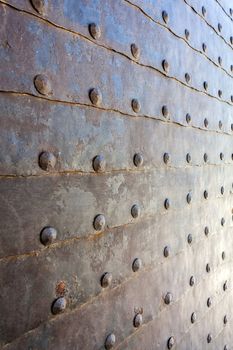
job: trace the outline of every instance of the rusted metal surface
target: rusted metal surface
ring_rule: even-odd
[[[211,349],[230,349],[232,342],[232,207],[233,120],[232,115],[233,96],[232,81],[233,63],[232,12],[226,0],[199,3],[195,0],[160,1],[122,0],[84,1],[0,0],[0,19],[3,24],[0,36],[1,73],[0,86],[0,135],[1,143],[0,166],[0,269],[1,283],[0,306],[0,347],[6,350],[79,350],[116,349],[120,350]]]

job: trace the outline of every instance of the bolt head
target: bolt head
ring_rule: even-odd
[[[212,301],[210,297],[207,299],[207,306],[210,307],[211,307],[212,303]]]
[[[189,153],[186,155],[186,159],[187,163],[190,163],[191,161],[191,155]]]
[[[225,219],[223,217],[221,220],[221,225],[224,226],[225,224]]]
[[[206,189],[203,194],[205,199],[208,199],[208,191]]]
[[[194,311],[191,315],[191,323],[195,323],[197,319],[197,316],[195,312]]]
[[[168,164],[170,161],[170,157],[169,153],[164,153],[163,159],[165,164]]]
[[[49,79],[46,75],[40,74],[36,76],[35,75],[34,81],[34,85],[37,91],[41,94],[46,96],[51,95],[52,95],[52,89],[51,84]]]
[[[202,45],[202,49],[204,53],[205,52],[207,51],[207,46],[204,42]]]
[[[188,244],[191,244],[193,239],[192,236],[192,234],[190,234],[187,236],[187,240]]]
[[[165,198],[164,205],[164,206],[167,211],[170,207],[170,202],[168,198],[166,200]]]
[[[224,193],[224,188],[225,187],[221,186],[221,191],[220,189],[222,196]]]
[[[210,265],[211,264],[207,263],[206,268],[206,272],[209,273],[210,271]]]
[[[40,14],[43,15],[45,12],[46,6],[46,2],[48,1],[44,0],[30,0],[31,2],[31,4],[36,11]]]
[[[219,129],[221,130],[223,125],[221,119],[219,122]]]
[[[51,244],[56,240],[57,236],[57,230],[55,228],[51,227],[45,227],[41,232],[40,237],[41,243],[46,246]]]
[[[172,335],[168,340],[167,343],[167,347],[168,349],[172,349],[172,348],[175,344],[175,339]]]
[[[191,193],[188,193],[186,197],[187,203],[190,204],[192,199]]]
[[[189,74],[187,73],[185,73],[185,79],[187,83],[190,83],[191,78]]]
[[[208,156],[206,152],[203,157],[205,163],[206,162],[208,161]]]
[[[164,257],[168,257],[170,254],[170,250],[169,246],[166,246],[164,249]]]
[[[224,155],[221,151],[220,156],[220,160],[223,160],[224,159]]]
[[[218,60],[219,65],[223,64],[222,63],[222,59],[219,55]]]
[[[195,278],[196,277],[192,276],[191,275],[190,280],[189,282],[190,286],[194,286],[195,282]]]
[[[170,117],[169,116],[169,111],[167,106],[165,104],[162,108],[162,115],[166,118]]]
[[[209,234],[209,228],[207,226],[204,228],[204,232],[207,237]]]
[[[138,313],[139,314],[135,315],[133,322],[134,327],[137,328],[141,326],[143,321],[142,314]]]
[[[226,324],[227,324],[228,321],[227,316],[226,314],[223,319],[223,323]]]
[[[53,302],[52,307],[52,312],[54,315],[63,313],[65,311],[67,304],[67,302],[65,298],[64,297],[60,297],[58,298]]]
[[[222,90],[218,90],[218,95],[221,99],[222,95]]]
[[[136,272],[142,268],[142,260],[140,258],[136,258],[133,262],[132,267],[133,272]]]
[[[140,209],[139,205],[135,204],[134,204],[131,209],[131,214],[133,218],[138,218],[140,215]]]
[[[137,99],[133,99],[131,103],[132,108],[135,113],[139,113],[141,109],[141,107],[140,103]]]
[[[168,23],[169,19],[168,13],[164,10],[163,12],[162,10],[162,17],[164,22],[167,23]]]
[[[185,35],[186,40],[189,40],[190,33],[188,29],[185,29],[185,33],[184,31]]]
[[[206,14],[206,9],[203,5],[202,7],[202,15],[205,16]]]
[[[98,156],[94,157],[93,162],[93,169],[97,172],[104,172],[106,167],[106,162],[103,156],[101,155],[96,155]]]
[[[207,339],[207,343],[210,343],[212,340],[212,335],[210,334],[208,334]]]
[[[218,24],[218,31],[221,32],[222,28],[222,26],[219,22]]]
[[[108,272],[106,272],[101,278],[101,286],[104,288],[106,288],[110,286],[112,282],[112,278],[113,278],[112,274]]]
[[[208,90],[208,83],[205,81],[204,80],[203,86],[206,91]]]
[[[108,335],[105,341],[105,349],[108,350],[112,349],[114,346],[116,342],[116,338],[114,334],[112,333]]]
[[[168,292],[165,296],[164,299],[164,303],[167,305],[171,304],[171,303],[173,299],[172,293]]]
[[[138,153],[137,152],[134,156],[133,161],[135,166],[138,167],[142,166],[143,164],[143,158],[142,154]]]
[[[99,26],[95,23],[91,23],[90,25],[89,23],[89,32],[91,36],[95,39],[99,39],[101,35],[101,30]]]
[[[134,43],[132,44],[131,45],[131,52],[133,57],[137,60],[140,58],[140,50],[138,46]]]
[[[104,230],[106,222],[105,219],[104,215],[100,214],[98,215],[94,218],[94,220],[93,225],[95,230],[97,231],[101,231]]]
[[[94,88],[89,91],[89,95],[90,101],[91,101],[93,105],[99,106],[101,104],[102,100],[102,95],[99,89],[98,88]]]
[[[225,281],[223,285],[223,291],[226,291],[228,287],[227,285],[227,281]]]
[[[167,60],[164,59],[162,62],[162,66],[164,71],[167,73],[169,70],[169,62],[168,64]]]
[[[233,36],[231,36],[230,39],[230,43],[233,44]]]
[[[223,250],[222,255],[222,260],[225,260],[226,256],[225,252]]]
[[[186,116],[186,121],[189,125],[191,121],[191,115],[187,113]]]
[[[207,118],[205,118],[204,121],[204,125],[207,129],[209,123]]]
[[[54,154],[50,152],[46,151],[43,151],[39,156],[39,160],[38,162],[41,169],[45,171],[50,171],[55,168],[56,162],[56,158]]]

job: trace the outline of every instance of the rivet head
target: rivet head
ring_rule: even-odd
[[[204,80],[203,85],[204,88],[207,92],[208,87],[208,83],[205,81]]]
[[[138,153],[137,152],[134,156],[133,161],[135,166],[138,167],[142,166],[143,164],[143,158],[142,154]]]
[[[204,121],[204,125],[207,129],[209,123],[207,118],[205,118]]]
[[[195,278],[196,277],[192,276],[191,275],[190,280],[189,282],[190,286],[194,286],[195,282]]]
[[[191,193],[188,193],[186,197],[186,200],[188,204],[190,204],[192,199],[192,197]]]
[[[46,246],[51,244],[56,240],[57,236],[57,230],[55,228],[51,227],[45,227],[41,232],[40,237],[41,243]]]
[[[167,73],[169,70],[169,62],[168,64],[167,60],[164,59],[162,62],[162,66],[164,71]]]
[[[54,315],[63,313],[65,311],[67,304],[65,297],[60,297],[58,298],[53,302],[52,307],[52,312]]]
[[[34,78],[34,85],[37,91],[41,94],[46,96],[47,95],[51,95],[52,93],[52,89],[51,84],[49,79],[46,75],[40,74]]]
[[[231,102],[233,102],[233,95],[231,95]]]
[[[142,314],[138,313],[139,314],[135,315],[133,322],[134,327],[137,328],[141,326],[143,321]]]
[[[220,155],[220,159],[223,160],[224,159],[224,155],[221,151]]]
[[[209,234],[209,228],[207,226],[204,228],[204,232],[207,237]]]
[[[133,218],[138,218],[140,215],[140,209],[139,205],[135,204],[134,204],[131,209],[131,214]]]
[[[164,252],[164,257],[168,257],[170,254],[170,247],[169,246],[165,246],[164,250],[163,254]]]
[[[222,90],[218,90],[218,95],[221,99],[222,95]]]
[[[165,198],[164,205],[164,206],[167,211],[170,207],[170,202],[168,198],[166,200]]]
[[[223,291],[226,291],[227,289],[227,281],[225,281],[223,285]]]
[[[133,262],[132,267],[133,272],[136,272],[142,268],[142,260],[140,258],[136,258]]]
[[[172,302],[173,298],[172,293],[168,292],[165,296],[164,298],[164,302],[167,306],[168,305]]]
[[[208,156],[206,152],[203,157],[204,161],[204,162],[208,162]]]
[[[186,156],[186,160],[189,164],[191,161],[191,155],[188,153]]]
[[[223,217],[221,220],[221,225],[224,226],[225,224],[225,219]]]
[[[133,110],[135,113],[139,113],[141,109],[141,107],[140,103],[137,99],[133,99],[131,102],[131,106]]]
[[[91,101],[93,105],[99,106],[101,104],[102,100],[102,95],[99,89],[98,88],[94,88],[89,91],[89,95],[90,101]]]
[[[140,50],[138,46],[134,43],[132,44],[131,45],[131,52],[133,56],[135,59],[139,59],[140,55]]]
[[[186,40],[189,40],[190,33],[188,29],[185,29],[185,33],[184,31],[185,35]]]
[[[231,72],[233,72],[233,65],[231,65],[230,68]]]
[[[163,12],[162,10],[162,17],[165,23],[168,23],[169,19],[168,13],[164,10]]]
[[[206,14],[206,9],[203,5],[202,7],[202,15],[205,16]]]
[[[224,187],[222,185],[220,190],[222,195],[224,194]]]
[[[226,255],[224,251],[222,253],[222,260],[225,260]]]
[[[223,323],[226,324],[227,324],[228,321],[227,316],[226,314],[223,319]]]
[[[168,118],[169,114],[169,111],[167,106],[165,105],[163,106],[162,107],[162,115],[166,118]]]
[[[106,222],[104,215],[100,214],[98,214],[94,219],[93,225],[95,230],[97,231],[101,231],[104,230]]]
[[[233,9],[231,7],[229,10],[230,15],[232,16],[233,14]]]
[[[233,44],[233,36],[231,36],[230,39],[230,43]]]
[[[219,22],[218,24],[218,31],[221,32],[222,28],[222,26]]]
[[[205,52],[207,51],[207,46],[204,42],[202,45],[202,49],[204,53]]]
[[[212,340],[212,336],[213,335],[209,334],[207,336],[207,343],[210,343]]]
[[[221,130],[223,125],[221,119],[219,122],[219,129]]]
[[[212,303],[212,301],[210,297],[207,299],[207,306],[210,307],[211,307]]]
[[[106,288],[110,286],[112,282],[112,274],[108,272],[106,272],[101,278],[101,286],[104,288]]]
[[[205,199],[208,199],[208,191],[206,189],[203,194]]]
[[[55,168],[56,162],[56,158],[54,154],[50,152],[46,151],[43,151],[39,156],[39,160],[38,162],[41,169],[45,171],[49,171]]]
[[[209,273],[210,271],[210,264],[208,262],[206,265],[206,272]]]
[[[191,315],[191,323],[195,323],[197,319],[197,316],[195,312],[194,311]]]
[[[31,0],[31,3],[33,7],[39,14],[43,15],[45,11],[46,1],[47,0]]]
[[[165,164],[168,164],[170,161],[170,157],[169,153],[164,153],[163,159]]]
[[[105,341],[105,349],[108,350],[112,349],[114,346],[116,342],[116,338],[114,334],[112,333],[108,335]]]
[[[186,120],[187,124],[190,124],[191,120],[191,116],[188,112],[186,115]]]
[[[188,244],[191,244],[193,239],[192,236],[192,234],[188,234],[187,239]]]
[[[168,340],[167,343],[167,347],[168,349],[172,349],[172,348],[175,344],[175,339],[172,335]]]
[[[99,26],[95,23],[91,23],[90,25],[89,23],[89,32],[91,36],[95,39],[99,39],[101,35],[101,30]]]
[[[185,79],[187,83],[190,83],[191,78],[189,74],[190,73],[185,73]]]
[[[223,64],[222,63],[222,59],[219,55],[218,60],[219,65]]]
[[[233,124],[231,124],[231,131],[233,131]]]
[[[103,156],[102,155],[98,155],[94,157],[93,162],[93,167],[94,171],[99,172],[104,172],[106,167],[106,162]]]

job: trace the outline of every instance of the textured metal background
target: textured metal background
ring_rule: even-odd
[[[225,0],[163,0],[159,1],[139,0],[0,0],[0,55],[1,59],[0,100],[0,272],[1,282],[0,305],[0,348],[7,350],[100,350],[113,348],[119,350],[163,350],[167,349],[192,350],[230,350],[233,342],[232,325],[233,291],[232,287],[233,207],[232,199],[233,123],[232,113],[233,101],[233,4]],[[42,238],[48,232],[56,233],[46,245]]]

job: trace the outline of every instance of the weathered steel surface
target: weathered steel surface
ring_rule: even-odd
[[[0,164],[0,270],[1,282],[0,305],[0,347],[6,350],[102,350],[107,349],[130,350],[177,349],[181,350],[230,349],[232,342],[232,281],[233,211],[232,200],[233,122],[232,118],[233,24],[230,6],[225,0],[217,1],[178,0],[174,1],[108,0],[52,1],[34,0],[0,0],[1,33],[0,38],[1,75],[0,84],[0,137],[1,141]]]

